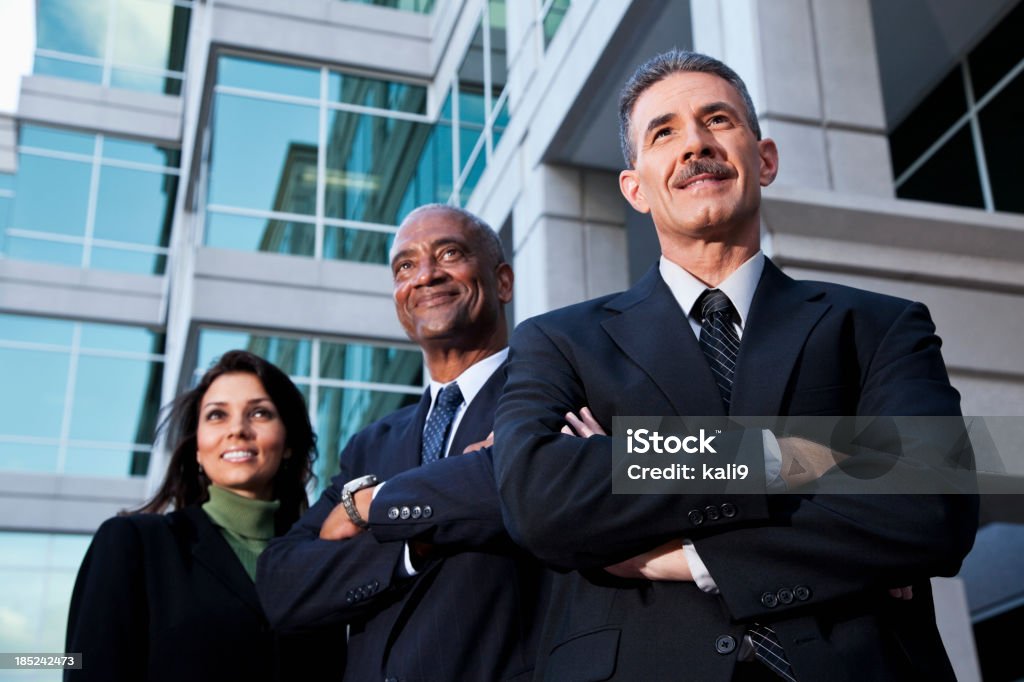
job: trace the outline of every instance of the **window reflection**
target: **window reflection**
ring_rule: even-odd
[[[180,95],[192,1],[188,0],[37,0],[37,44],[35,73],[103,84],[107,86]]]
[[[0,469],[124,476],[145,474],[158,412],[163,368],[163,336],[142,328],[0,314],[0,373],[8,387],[31,387],[31,395],[15,390],[0,391]],[[95,461],[87,455],[95,452]]]
[[[20,130],[19,167],[10,201],[9,218],[0,223],[2,253],[10,258],[152,275],[164,273],[178,183],[179,151],[142,143],[39,126],[23,125]],[[54,201],[54,187],[59,188],[59,201]]]

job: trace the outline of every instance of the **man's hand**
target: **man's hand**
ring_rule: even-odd
[[[472,443],[465,448],[462,454],[470,453],[484,448],[493,446],[494,442],[494,433],[492,430],[485,440]]]
[[[571,412],[566,413],[565,417],[568,424],[562,427],[561,432],[567,435],[571,435],[586,438],[596,435],[607,435],[601,426],[593,416],[588,407],[583,407],[580,411],[579,418],[575,413]]]
[[[632,579],[644,579],[654,581],[693,581],[692,575],[689,564],[684,554],[681,540],[672,540],[659,547],[619,563],[606,567],[605,571],[618,577]]]
[[[331,512],[321,527],[319,538],[326,540],[343,540],[353,537],[364,530],[353,523],[343,505],[338,504]],[[360,515],[364,520],[369,518],[370,509],[374,492],[378,486],[370,488],[365,488],[353,494],[353,501]]]
[[[797,437],[785,437],[777,439],[782,457],[780,473],[788,488],[792,490],[816,481],[829,470],[849,456],[835,451],[828,447],[809,440]]]

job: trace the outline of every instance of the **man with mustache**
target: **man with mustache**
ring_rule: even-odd
[[[563,572],[556,579],[536,676],[545,680],[857,680],[955,679],[935,626],[928,576],[955,574],[977,530],[977,498],[967,495],[732,494],[696,487],[684,494],[613,495],[611,425],[613,416],[960,415],[959,396],[949,383],[933,325],[924,305],[829,283],[792,281],[766,258],[760,248],[760,189],[775,180],[780,157],[774,141],[763,137],[745,84],[729,67],[705,55],[672,50],[641,65],[626,85],[620,100],[620,134],[627,169],[620,174],[620,190],[633,209],[652,216],[662,252],[660,261],[632,289],[523,321],[511,339],[509,378],[496,416],[494,464],[509,533],[534,554]],[[765,470],[791,463],[795,451],[815,444],[765,433]],[[891,599],[888,591],[911,583],[914,599]],[[573,413],[588,404],[597,425],[582,424]],[[566,417],[587,439],[559,432]]]
[[[503,527],[488,447],[496,404],[505,379],[508,334],[505,307],[512,297],[513,275],[495,231],[477,217],[457,207],[428,204],[411,212],[399,227],[391,252],[395,311],[408,336],[422,348],[431,384],[417,405],[403,408],[353,435],[340,457],[341,474],[288,534],[270,545],[260,558],[256,583],[269,620],[280,632],[301,631],[343,622],[349,625],[347,664],[342,643],[321,655],[338,658],[337,679],[430,681],[526,679],[532,671],[542,615],[545,574],[540,564],[511,542]]]

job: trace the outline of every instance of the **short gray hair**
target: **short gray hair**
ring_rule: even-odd
[[[441,203],[429,203],[417,207],[404,218],[403,224],[409,221],[412,217],[421,212],[434,211],[443,211],[457,216],[463,223],[476,231],[494,264],[498,265],[506,262],[502,243],[499,235],[491,226],[482,219],[468,210],[454,205]]]
[[[619,102],[619,127],[620,143],[624,159],[628,168],[632,168],[636,158],[636,150],[632,139],[631,116],[635,105],[641,94],[654,85],[672,74],[692,72],[713,74],[730,83],[738,92],[744,104],[748,124],[758,140],[761,140],[761,132],[753,102],[744,83],[737,73],[721,61],[700,53],[672,49],[650,59],[638,67],[622,89]]]

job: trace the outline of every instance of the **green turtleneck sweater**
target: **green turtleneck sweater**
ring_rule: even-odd
[[[210,499],[201,507],[221,533],[242,564],[249,576],[255,581],[257,559],[274,535],[275,515],[280,505],[279,500],[265,501],[247,498],[215,485],[209,485],[208,490]]]

